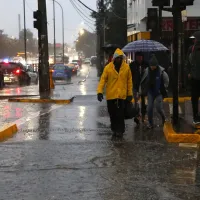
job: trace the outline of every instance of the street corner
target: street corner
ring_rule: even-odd
[[[13,124],[9,123],[11,124],[6,124],[1,128],[0,129],[0,142],[2,142],[12,137],[17,133],[18,129],[16,124]]]
[[[27,99],[23,98],[23,99],[16,98],[8,99],[9,102],[25,103],[45,103],[60,104],[70,104],[72,101],[73,103],[74,97],[73,97],[69,99],[38,99],[40,98],[34,99]]]
[[[200,134],[197,133],[199,132],[189,133],[185,133],[177,132],[175,131],[171,122],[166,122],[163,129],[165,137],[167,141],[167,142],[172,143],[200,143]]]

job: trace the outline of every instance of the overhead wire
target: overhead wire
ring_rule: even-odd
[[[97,12],[89,7],[80,0],[76,0],[84,6],[84,7],[93,12],[97,13]]]
[[[116,17],[123,20],[127,20],[127,18],[119,17],[121,16],[117,15],[114,11],[111,11],[115,16]]]
[[[93,25],[95,24],[93,24],[87,20],[82,16],[80,10],[79,12],[79,8],[78,10],[77,8],[73,1],[71,0],[70,1],[72,5],[79,15],[85,22],[86,25],[93,31],[95,30],[90,26]],[[88,23],[89,23],[89,24],[88,25]],[[89,25],[90,24],[92,25]]]
[[[25,2],[27,6],[29,9],[30,10],[33,12],[33,9],[32,9],[27,1],[28,0],[25,0]]]
[[[83,13],[89,16],[89,21],[90,19],[93,23],[94,21],[94,20],[91,16],[91,11],[90,11],[84,7],[78,2],[77,1],[78,0],[73,0],[75,4],[75,2],[77,3],[76,4]],[[88,10],[89,12],[90,13],[87,12]]]
[[[87,16],[79,9],[75,3],[75,0],[70,0],[79,12],[85,17],[87,18],[85,19],[92,21],[94,24],[94,21]],[[88,21],[88,23],[91,23],[93,25],[92,23]]]

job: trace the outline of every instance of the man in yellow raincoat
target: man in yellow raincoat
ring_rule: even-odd
[[[110,116],[111,125],[111,129],[113,132],[114,136],[122,136],[125,131],[124,113],[125,101],[126,100],[131,101],[132,99],[133,94],[132,89],[132,78],[131,71],[129,66],[125,61],[125,56],[122,50],[118,49],[114,53],[112,62],[111,62],[105,67],[98,86],[97,93],[97,97],[100,102],[103,100],[103,93],[105,85],[106,87],[106,95],[108,111]]]

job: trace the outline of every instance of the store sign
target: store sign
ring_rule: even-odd
[[[187,18],[189,19],[185,22],[184,21],[185,30],[199,30],[200,28],[200,19],[191,19]],[[173,31],[173,19],[163,19],[163,31]]]

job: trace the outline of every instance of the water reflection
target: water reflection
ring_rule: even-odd
[[[17,118],[21,118],[22,116],[22,112],[23,114],[22,108],[18,107],[12,108],[12,106],[10,105],[5,105],[3,108],[3,114],[2,112],[3,119],[8,119],[12,117]]]
[[[86,95],[87,94],[85,84],[81,84],[83,85],[80,85],[79,89],[80,88],[81,95]]]
[[[84,129],[84,122],[85,118],[86,108],[85,106],[79,106],[79,128],[80,130]],[[85,131],[80,131],[79,136],[81,139],[85,140],[86,138],[84,132]]]
[[[47,104],[41,104],[40,113],[38,120],[39,120],[38,123],[38,136],[40,140],[47,140],[49,139],[50,127],[50,122],[51,112],[45,113],[44,114],[45,110],[49,110],[51,109],[51,105]]]
[[[16,92],[17,94],[21,94],[21,88],[16,88]]]

